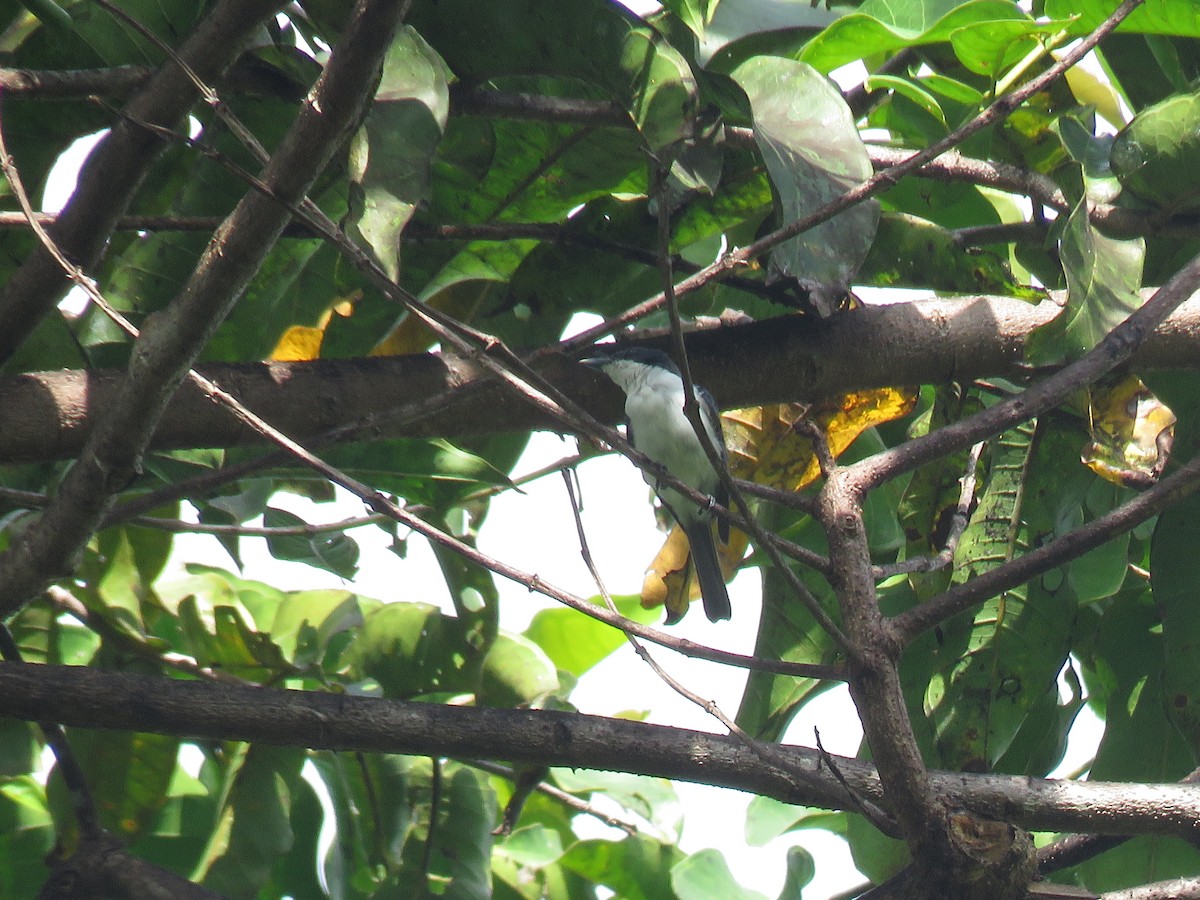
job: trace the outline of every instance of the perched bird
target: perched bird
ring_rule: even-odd
[[[727,506],[726,490],[684,411],[684,385],[678,368],[664,352],[635,347],[608,355],[583,360],[584,364],[600,370],[624,391],[627,435],[631,445],[683,483]],[[711,510],[666,484],[649,471],[643,474],[673,518],[679,523],[687,536],[707,618],[713,622],[730,618],[731,607],[714,540]],[[723,463],[727,457],[718,410],[710,393],[697,385],[694,390],[702,422]],[[719,529],[722,541],[728,541],[729,524],[721,519]]]

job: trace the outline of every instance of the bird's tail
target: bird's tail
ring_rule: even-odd
[[[700,521],[685,529],[688,539],[692,557],[700,587],[704,609],[709,620],[714,622],[729,619],[731,615],[731,606],[724,578],[722,573],[710,524],[706,521]]]

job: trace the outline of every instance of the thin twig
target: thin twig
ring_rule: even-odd
[[[544,781],[540,781],[536,786],[536,790],[573,810],[578,813],[592,817],[606,825],[620,830],[631,836],[636,835],[639,830],[637,825],[605,812],[588,802]],[[516,771],[511,767],[480,759],[461,759],[462,763],[485,772],[515,781],[518,776]]]
[[[61,725],[49,720],[36,722],[54,756],[61,775],[69,793],[70,800],[82,837],[89,840],[100,839],[104,833],[99,821],[97,810],[82,768]],[[6,624],[0,621],[0,657],[10,662],[19,663],[24,662],[20,649]]]
[[[936,554],[915,557],[890,565],[874,567],[874,576],[880,580],[901,574],[927,573],[939,570],[951,564],[959,542],[970,520],[970,512],[974,501],[978,472],[978,463],[985,445],[982,441],[971,449],[964,474],[960,481],[960,496],[950,523],[943,546]]]
[[[55,610],[70,615],[101,638],[113,644],[122,651],[129,652],[143,659],[163,665],[180,672],[200,678],[229,684],[252,685],[256,683],[236,676],[228,672],[200,664],[195,658],[172,651],[164,652],[159,650],[140,635],[113,627],[103,616],[92,615],[84,603],[62,586],[52,585],[46,589],[45,596]]]

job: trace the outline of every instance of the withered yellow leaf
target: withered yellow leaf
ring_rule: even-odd
[[[722,415],[731,473],[736,477],[785,490],[799,491],[820,475],[810,438],[795,431],[796,423],[805,418],[823,431],[835,457],[842,452],[866,429],[908,414],[916,406],[916,392],[891,387],[846,394],[814,405],[786,404],[733,410]],[[679,620],[686,612],[690,601],[700,596],[690,565],[688,543],[682,529],[675,526],[647,570],[640,599],[644,608],[666,606],[668,624]],[[728,580],[735,573],[745,555],[749,542],[746,534],[734,529],[727,545],[717,544],[723,572]]]

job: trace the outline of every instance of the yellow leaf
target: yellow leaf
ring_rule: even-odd
[[[323,328],[304,326],[291,326],[281,337],[270,356],[271,361],[303,361],[315,359],[319,357],[324,332]]]
[[[1165,464],[1175,421],[1175,415],[1153,395],[1137,377],[1130,375],[1115,383],[1095,385],[1089,391],[1089,429],[1092,440],[1082,453],[1082,461],[1098,475],[1116,484],[1145,487],[1156,479]]]
[[[679,621],[686,612],[691,601],[700,597],[699,584],[690,565],[690,549],[685,533],[677,524],[671,530],[666,540],[646,571],[641,594],[641,604],[646,610],[665,605],[668,624]],[[749,543],[747,535],[732,528],[728,544],[716,541],[719,561],[727,582],[738,569]]]
[[[733,477],[797,492],[820,475],[810,438],[795,431],[796,423],[805,418],[823,431],[835,457],[846,449],[864,430],[908,414],[915,406],[917,397],[914,392],[890,387],[848,394],[808,406],[789,404],[732,410],[721,415]],[[686,613],[690,601],[699,597],[699,589],[691,571],[687,538],[676,525],[648,568],[643,584],[641,602],[644,608],[666,606],[668,624],[676,622]],[[737,570],[748,548],[748,536],[734,528],[727,545],[717,544],[723,573],[728,581]]]
[[[344,317],[352,315],[355,303],[361,298],[361,290],[336,302],[321,315],[317,326],[293,325],[285,331],[268,357],[272,361],[305,361],[319,358],[324,334],[334,313]]]

